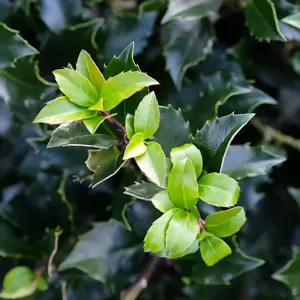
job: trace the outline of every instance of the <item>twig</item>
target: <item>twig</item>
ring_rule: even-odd
[[[55,232],[55,235],[54,248],[49,258],[48,263],[48,274],[49,278],[52,278],[53,274],[53,263],[56,253],[57,255],[58,247],[58,243],[60,234]]]
[[[107,121],[116,128],[116,129],[124,138],[125,140],[126,136],[126,131],[124,126],[120,123],[113,117],[109,117],[108,119],[107,117]],[[110,113],[105,111],[102,111],[98,113],[105,116],[109,116],[110,114]]]
[[[300,139],[296,139],[290,136],[286,135],[282,133],[278,130],[270,126],[263,124],[258,118],[254,118],[251,122],[251,123],[264,137],[265,141],[270,141],[274,140],[276,142],[280,144],[286,145],[299,151],[300,151]]]
[[[142,275],[141,278],[128,289],[124,291],[121,292],[121,300],[135,300],[146,287],[147,289],[148,283],[153,275],[159,262],[159,257],[155,255],[152,259],[149,265],[145,270]]]

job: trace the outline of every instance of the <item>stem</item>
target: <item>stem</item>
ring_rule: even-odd
[[[263,124],[258,118],[254,118],[251,122],[254,127],[263,135],[265,140],[267,141],[271,141],[273,140],[280,144],[286,145],[299,151],[300,151],[300,139],[296,139],[290,136],[288,136],[282,133],[278,130],[270,126]]]
[[[57,255],[58,247],[59,235],[57,234],[55,234],[54,248],[49,258],[48,263],[48,275],[50,279],[53,275],[53,263],[56,253]]]
[[[144,270],[143,274],[139,280],[135,283],[127,290],[122,291],[121,294],[121,300],[136,300],[137,298],[144,289],[148,287],[148,283],[152,277],[158,265],[159,261],[159,257],[155,255],[152,259],[148,267]]]
[[[205,224],[203,220],[203,219],[200,218],[198,222],[200,229],[204,232],[206,232]]]
[[[126,136],[126,131],[124,126],[120,123],[113,117],[110,117],[106,119],[110,124],[114,126],[117,131],[124,137],[125,140]],[[105,116],[109,116],[110,114],[110,113],[106,111],[102,111],[98,113]]]

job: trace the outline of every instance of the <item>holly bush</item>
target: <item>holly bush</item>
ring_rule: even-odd
[[[165,299],[284,300],[300,299],[300,186],[297,176],[300,146],[299,104],[300,68],[300,7],[296,0],[58,0],[0,0],[0,253],[1,299],[55,300]]]

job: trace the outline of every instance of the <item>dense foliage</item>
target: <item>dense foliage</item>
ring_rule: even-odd
[[[297,176],[300,146],[299,134],[300,10],[297,1],[279,0],[106,0],[0,0],[0,122],[0,299],[90,299],[123,299],[198,299],[285,300],[300,299],[300,245],[299,228],[300,186]]]

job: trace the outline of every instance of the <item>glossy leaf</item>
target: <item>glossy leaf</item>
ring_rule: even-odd
[[[164,27],[163,35],[164,53],[166,60],[166,69],[169,71],[172,78],[178,89],[181,88],[184,75],[189,68],[196,65],[208,55],[212,50],[214,39],[212,25],[208,19],[197,20],[193,19],[183,19],[174,21]]]
[[[143,98],[143,99],[138,106],[134,116],[134,129],[135,133],[142,133],[144,137],[144,139],[150,138],[154,135],[157,130],[159,126],[159,120],[160,120],[158,103],[154,92],[152,92]]]
[[[138,199],[146,200],[150,200],[158,193],[162,191],[162,188],[151,182],[147,182],[141,181],[143,182],[137,182],[132,185],[128,187],[125,187],[125,190],[124,194],[132,196]]]
[[[81,121],[76,121],[70,123],[62,124],[51,133],[51,137],[49,142],[47,146],[48,148],[61,147],[67,147],[71,146],[76,147],[87,147],[101,149],[107,149],[111,147],[115,144],[115,140],[111,137],[103,134],[99,134],[91,135],[84,125]]]
[[[144,137],[143,133],[137,132],[132,138],[129,143],[126,147],[125,152],[123,158],[125,160],[139,156],[143,154],[147,151],[147,147],[144,142]]]
[[[250,120],[254,115],[252,114],[244,114],[236,115],[232,114],[214,120],[205,124],[203,128],[196,133],[195,138],[195,143],[200,150],[203,157],[204,165],[204,169],[209,172],[221,172],[223,165],[225,156],[229,146],[234,138],[237,134]],[[218,131],[218,135],[214,134]]]
[[[96,89],[97,89],[98,93],[100,93],[100,90],[105,81],[104,77],[99,69],[96,64],[88,53],[84,50],[82,50],[79,55],[76,66],[77,71],[78,71],[91,82]]]
[[[130,114],[128,114],[126,115],[125,126],[126,134],[129,140],[132,138],[135,132],[134,131],[134,116]]]
[[[240,189],[237,182],[235,180],[224,174],[218,173],[211,173],[201,177],[198,181],[198,185],[199,189],[198,191],[198,195],[200,199],[207,203],[215,206],[226,207],[230,207],[235,205],[238,201],[240,193]]]
[[[171,209],[175,207],[173,203],[170,198],[167,190],[164,190],[154,195],[151,199],[151,200],[153,204],[157,209],[163,213],[165,213]]]
[[[211,12],[217,11],[220,5],[219,1],[215,0],[187,0],[189,1],[181,0],[171,0],[167,11],[162,20],[163,24],[168,22],[174,19],[185,18],[200,18],[206,15]]]
[[[142,155],[135,158],[136,162],[138,165],[141,171],[153,182],[159,186],[163,186],[164,182],[164,179],[166,175],[166,168],[165,155],[161,147],[158,143],[154,142],[149,142],[147,146],[147,148],[146,152]]]
[[[241,207],[237,207],[223,211],[218,212],[211,214],[206,218],[205,223],[205,227],[207,231],[218,237],[228,237],[234,234],[239,231],[246,221],[245,210]]]
[[[248,177],[263,175],[267,173],[271,170],[273,166],[278,165],[284,162],[287,159],[284,157],[277,156],[263,149],[255,148],[248,145],[234,145],[230,146],[226,155],[222,172],[234,178],[239,180]]]
[[[192,144],[186,144],[180,147],[173,148],[170,155],[171,155],[171,159],[174,166],[178,161],[179,161],[185,158],[189,158],[192,162],[196,172],[197,178],[201,175],[202,171],[203,162],[201,153],[199,149],[197,149],[197,147]]]
[[[293,14],[286,17],[281,20],[281,21],[298,29],[300,29],[300,13],[295,13],[297,14]]]
[[[95,117],[97,113],[89,110],[83,107],[77,105],[71,102],[65,97],[60,97],[58,98],[46,103],[46,105],[36,117],[33,122],[36,123],[60,124],[67,122],[85,119]]]
[[[159,107],[160,111],[160,124],[158,129],[154,136],[156,141],[159,143],[166,154],[170,153],[172,148],[178,147],[190,142],[190,136],[189,124],[184,119],[181,112],[174,109],[171,106],[167,107],[163,107]]]
[[[169,175],[168,180],[168,192],[171,199],[175,206],[182,208],[190,208],[196,205],[198,201],[198,193],[197,178],[194,167],[192,162],[189,158],[185,158],[175,163]]]
[[[211,266],[215,265],[218,262],[232,253],[231,248],[221,239],[215,236],[211,235],[205,235],[200,242],[200,249],[201,255],[206,265]]]
[[[108,115],[104,116],[97,114],[96,116],[88,119],[83,120],[83,122],[86,127],[91,134],[94,134],[102,123],[106,120],[114,116],[114,114],[112,115]]]
[[[80,106],[87,107],[91,106],[98,101],[98,94],[96,88],[92,85],[90,81],[77,71],[69,69],[61,69],[53,72],[55,79],[58,84],[60,89],[68,98],[72,102]]]
[[[278,20],[276,12],[274,3],[270,0],[250,0],[245,5],[245,14],[246,20],[250,33],[250,34],[254,36],[260,40],[265,40],[269,41],[275,39],[286,40],[279,27]]]

